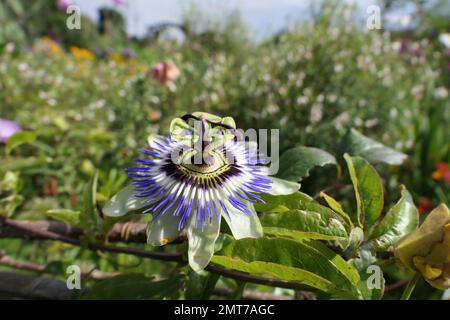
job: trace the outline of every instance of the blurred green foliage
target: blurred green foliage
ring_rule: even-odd
[[[185,39],[180,43],[164,36],[144,41],[132,41],[126,38],[121,17],[113,10],[103,10],[104,21],[98,26],[83,16],[82,31],[67,31],[65,24],[66,15],[58,10],[54,1],[35,1],[30,8],[20,1],[7,0],[0,3],[0,117],[16,121],[25,129],[34,132],[37,139],[18,145],[7,153],[7,146],[1,146],[0,188],[1,214],[25,219],[39,219],[49,216],[46,210],[66,208],[83,211],[83,193],[95,171],[99,173],[97,201],[103,202],[125,185],[126,178],[122,168],[131,163],[138,149],[144,147],[149,133],[166,132],[172,117],[200,110],[234,117],[240,128],[280,128],[280,151],[299,146],[316,146],[338,154],[339,143],[351,127],[408,155],[410,159],[399,168],[381,167],[381,173],[389,172],[391,178],[384,185],[389,190],[397,190],[401,181],[411,192],[416,202],[423,196],[431,201],[427,211],[439,202],[450,202],[450,193],[447,182],[432,180],[436,162],[450,163],[450,121],[449,78],[450,52],[436,40],[442,29],[414,34],[390,33],[384,30],[368,31],[355,21],[347,21],[351,9],[345,6],[325,6],[316,20],[287,29],[262,42],[253,41],[236,12],[231,12],[222,23],[200,19],[202,13],[193,8],[186,11],[183,27]],[[17,240],[0,240],[0,247],[16,253],[16,258],[25,258],[40,262],[77,260],[82,265],[87,263],[104,271],[127,271],[166,275],[171,271],[166,265],[125,255],[94,254],[86,250],[55,243],[24,244]],[[173,84],[164,86],[151,78],[150,70],[156,62],[172,60],[182,73]],[[318,192],[323,184],[334,182],[313,173],[303,181],[303,187],[310,192]],[[108,23],[118,23],[118,28],[108,27]],[[135,52],[130,58],[123,49]],[[87,49],[81,53],[73,47]],[[46,257],[38,254],[45,249]],[[401,277],[390,272],[389,277]],[[387,199],[394,197],[386,191]],[[59,270],[62,277],[65,268]]]

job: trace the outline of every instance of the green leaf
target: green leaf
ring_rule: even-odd
[[[84,208],[86,213],[91,217],[95,215],[96,207],[97,182],[98,176],[97,172],[96,172],[91,179],[85,190],[84,195]]]
[[[298,181],[309,175],[309,171],[314,167],[319,166],[324,166],[330,164],[336,164],[336,160],[334,156],[320,149],[309,147],[297,147],[288,150],[281,155],[279,162],[279,166],[278,177],[288,180],[294,181]]]
[[[308,195],[304,193],[300,192],[296,192],[291,194],[285,195],[280,195],[274,196],[266,194],[261,195],[261,197],[265,203],[261,202],[254,203],[255,210],[258,212],[281,212],[288,211],[294,209],[312,211],[320,213],[327,216],[338,216],[334,211],[326,207],[321,205]]]
[[[11,10],[13,11],[17,18],[21,19],[25,11],[24,12],[24,8],[20,0],[11,0],[6,3]]]
[[[7,143],[6,150],[6,154],[10,154],[12,150],[20,145],[27,143],[31,143],[35,141],[37,136],[36,133],[29,131],[18,131],[9,138]]]
[[[318,239],[325,239],[330,240],[342,237],[347,238],[347,233],[343,224],[344,222],[340,216],[332,210],[319,204],[312,197],[300,192],[296,192],[292,194],[279,196],[263,195],[261,196],[265,203],[260,202],[255,204],[255,209],[266,214],[261,216],[262,218],[261,222],[266,224],[263,229],[267,234],[288,236],[297,239],[308,237]],[[283,222],[282,216],[270,215],[268,213],[287,213],[285,217],[289,217],[290,224]]]
[[[6,172],[3,178],[0,182],[0,191],[4,191],[11,192],[15,193],[19,191],[21,179],[20,181],[20,174],[15,172],[7,171],[9,172]]]
[[[140,274],[123,274],[110,279],[101,281],[95,284],[87,295],[82,298],[93,300],[103,299],[106,300],[118,300],[153,299],[176,298],[181,287],[182,283],[182,277],[176,276],[166,280],[154,281]]]
[[[14,194],[7,197],[0,199],[0,217],[11,217],[17,208],[23,203],[24,199],[25,198],[21,195]]]
[[[83,203],[84,209],[80,215],[80,225],[86,230],[86,234],[88,238],[94,238],[97,230],[99,230],[101,221],[99,216],[97,213],[96,203],[97,185],[98,172],[95,172],[89,183],[85,188],[83,198]]]
[[[336,200],[330,196],[323,192],[322,193],[321,191],[320,196],[324,198],[327,203],[330,207],[332,209],[342,217],[348,224],[351,228],[353,228],[353,224],[350,217],[349,216],[343,209],[340,203]]]
[[[121,170],[114,168],[106,172],[99,172],[99,180],[100,184],[99,191],[100,193],[108,198],[110,198],[115,194],[119,192],[127,180],[127,175]],[[85,171],[90,171],[91,163],[87,159],[86,161],[87,167],[90,167]]]
[[[80,212],[71,210],[69,209],[55,209],[53,210],[48,210],[48,211],[44,213],[47,217],[54,219],[54,220],[70,224],[76,226],[80,224]]]
[[[67,268],[71,265],[73,265],[73,261],[69,260],[55,260],[57,261],[52,261],[48,263],[45,267],[45,273],[49,273],[54,275],[56,274],[62,276],[67,276],[67,272],[66,274]]]
[[[220,275],[213,273],[205,272],[207,271],[197,272],[191,271],[188,276],[188,280],[186,284],[186,288],[185,297],[187,299],[200,299],[202,300],[209,299],[220,277]]]
[[[404,236],[417,228],[419,221],[419,214],[411,196],[404,186],[401,186],[401,198],[389,211],[380,223],[375,228],[370,236],[371,242],[377,250],[386,250]]]
[[[335,240],[347,238],[347,233],[344,227],[340,221],[331,216],[321,214],[313,211],[297,210],[291,210],[280,213],[269,213],[263,214],[260,218],[265,234],[276,236],[284,236],[299,240],[304,238],[328,240]]]
[[[369,162],[374,164],[379,163],[385,163],[393,165],[399,165],[403,163],[407,157],[407,155],[384,145],[363,135],[355,129],[351,129],[344,138],[342,144],[341,149],[342,153],[347,153],[356,156],[362,157],[368,160]]]
[[[351,255],[358,249],[364,240],[364,232],[361,228],[357,227],[356,227],[352,229],[351,230],[347,241],[343,241],[342,244],[346,251],[347,252]]]
[[[360,157],[352,157],[345,153],[344,158],[346,160],[353,185],[357,204],[357,220],[360,227],[367,229],[371,228],[380,216],[382,211],[384,202],[383,193],[383,189],[380,177],[374,168],[364,159]]]
[[[0,172],[13,171],[19,171],[24,172],[35,169],[42,169],[46,167],[52,160],[49,158],[41,158],[29,157],[27,158],[12,158],[0,160]]]
[[[359,294],[355,286],[359,281],[358,272],[340,256],[321,243],[310,240],[297,241],[284,238],[264,238],[260,239],[245,239],[233,241],[212,258],[212,263],[223,267],[253,275],[290,282],[314,288],[344,298],[357,298]]]

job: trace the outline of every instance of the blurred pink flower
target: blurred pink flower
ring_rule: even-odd
[[[180,71],[173,62],[169,60],[164,62],[155,64],[151,71],[151,77],[155,80],[159,81],[162,85],[168,85],[172,83],[179,77],[180,73]]]
[[[436,169],[432,174],[432,178],[437,181],[445,181],[446,183],[450,183],[450,165],[444,162],[439,162],[435,163],[435,169]]]
[[[400,52],[403,53],[408,52],[409,50],[410,45],[410,41],[408,39],[404,38],[401,39],[401,43]]]
[[[124,0],[111,0],[112,4],[115,6],[119,6],[123,4],[124,2]]]
[[[420,196],[419,197],[419,202],[417,207],[420,214],[428,213],[430,210],[432,204],[431,200],[426,197]]]
[[[416,47],[412,48],[412,53],[416,55],[417,56],[421,56],[423,51],[423,49],[419,46],[414,46]]]
[[[7,143],[8,139],[15,133],[22,130],[22,129],[19,124],[13,121],[2,119],[0,117],[0,142],[5,143]]]
[[[58,0],[57,2],[57,6],[60,11],[66,11],[69,6],[73,4],[72,0]]]
[[[154,80],[158,80],[158,81],[163,77],[164,69],[164,64],[162,63],[158,63],[154,65],[151,71],[151,76]]]

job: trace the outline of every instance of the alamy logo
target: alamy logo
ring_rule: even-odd
[[[69,30],[80,30],[81,28],[81,8],[76,5],[71,5],[67,7],[66,12],[69,16],[66,20],[66,25]]]
[[[381,289],[382,281],[382,277],[383,279],[381,268],[377,265],[370,265],[366,270],[367,274],[371,274],[370,275],[366,281],[367,288],[370,290],[377,289]]]
[[[75,289],[80,290],[81,288],[81,270],[79,266],[77,265],[70,265],[66,270],[66,274],[68,274],[67,280],[66,283],[67,287],[70,291]]]
[[[379,6],[375,5],[371,5],[367,8],[366,12],[369,16],[367,17],[366,24],[367,29],[371,30],[378,29],[378,30],[382,28],[381,21],[381,10]]]

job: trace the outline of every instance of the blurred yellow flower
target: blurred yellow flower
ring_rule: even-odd
[[[71,46],[69,49],[73,57],[79,62],[88,60],[92,60],[94,58],[94,54],[89,50],[88,49],[80,48],[75,46]]]
[[[119,65],[123,64],[127,64],[128,60],[128,59],[125,60],[120,53],[114,52],[110,54],[109,58],[117,64]]]
[[[413,270],[420,272],[427,282],[434,287],[441,289],[450,288],[450,211],[443,203],[431,212],[420,227],[399,241],[395,247],[395,255],[404,265]]]

